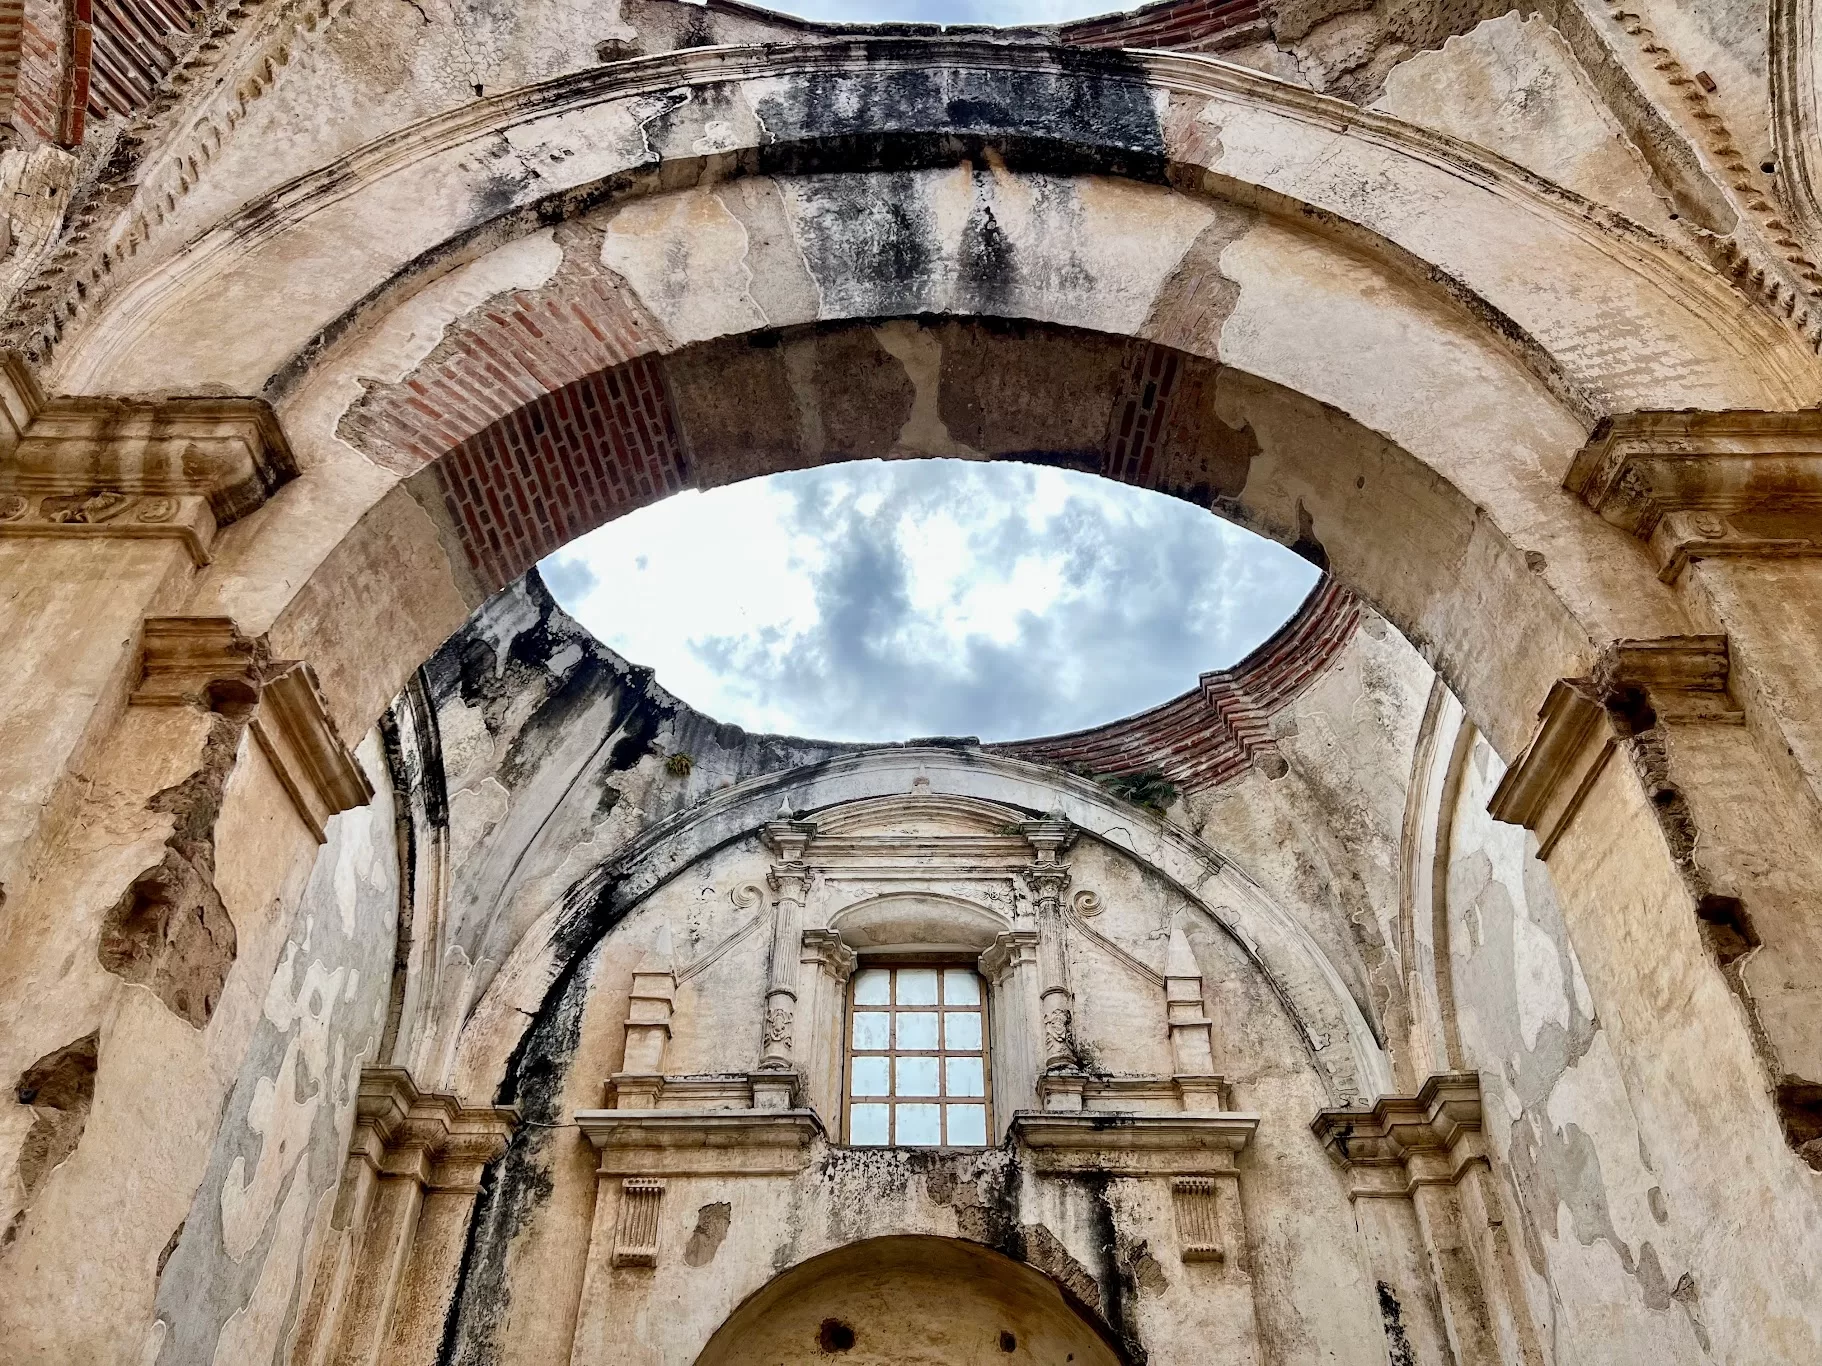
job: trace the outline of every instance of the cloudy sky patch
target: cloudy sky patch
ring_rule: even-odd
[[[705,493],[687,492],[609,524],[544,562],[543,572],[557,598],[596,635],[632,661],[654,666],[663,685],[710,715],[752,729],[851,740],[889,740],[941,733],[1016,738],[1081,728],[1130,714],[1189,689],[1199,672],[1235,662],[1279,626],[1315,583],[1315,569],[1286,551],[1188,504],[1083,474],[1014,464],[932,460],[856,463],[779,475]]]

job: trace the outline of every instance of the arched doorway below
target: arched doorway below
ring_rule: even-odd
[[[909,1236],[865,1240],[811,1259],[778,1276],[738,1307],[712,1336],[695,1366],[947,1366],[984,1366],[988,1363],[1072,1363],[1076,1366],[1123,1366],[1125,1358],[1057,1283],[1029,1267],[982,1245],[939,1237]]]

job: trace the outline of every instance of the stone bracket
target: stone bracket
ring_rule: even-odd
[[[470,1193],[477,1188],[481,1169],[502,1155],[519,1116],[515,1107],[466,1107],[453,1095],[420,1091],[407,1070],[399,1067],[370,1067],[362,1070],[351,1149],[390,1174],[414,1176],[430,1190]]]
[[[1591,677],[1559,680],[1546,697],[1533,738],[1504,775],[1487,806],[1494,819],[1527,827],[1538,836],[1540,857],[1547,859],[1611,758],[1621,735],[1647,718],[1651,724],[1740,724],[1744,717],[1728,691],[1730,655],[1726,636],[1705,635],[1615,641],[1598,656]],[[1641,701],[1650,708],[1650,717],[1626,712]]]

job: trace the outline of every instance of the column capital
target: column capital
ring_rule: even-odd
[[[1484,1155],[1480,1139],[1483,1117],[1479,1075],[1472,1073],[1447,1073],[1431,1076],[1415,1096],[1384,1096],[1370,1110],[1322,1110],[1312,1122],[1312,1130],[1333,1157],[1356,1176],[1356,1193],[1405,1193],[1410,1183],[1441,1174],[1452,1181],[1465,1164]],[[1362,1188],[1362,1182],[1373,1186],[1376,1177],[1382,1182],[1389,1178],[1390,1189],[1382,1192]]]
[[[519,1118],[514,1107],[467,1107],[452,1095],[422,1091],[405,1068],[369,1067],[362,1070],[351,1150],[372,1155],[382,1170],[419,1171],[429,1189],[471,1190],[482,1167],[502,1155]]]
[[[1780,557],[1822,555],[1822,409],[1791,412],[1727,411],[1641,411],[1605,418],[1572,462],[1564,484],[1606,520],[1647,542],[1657,556],[1661,578],[1673,581],[1692,559],[1720,556]]]

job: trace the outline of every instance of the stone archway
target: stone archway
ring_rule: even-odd
[[[5,1059],[13,1076],[106,1022],[87,1157],[139,1148],[138,1118],[183,1098],[219,1105],[328,821],[368,795],[344,739],[364,735],[414,667],[505,579],[588,521],[556,521],[571,479],[619,479],[588,516],[597,522],[670,489],[859,455],[1055,456],[1192,497],[1319,556],[1434,658],[1513,773],[1496,809],[1544,838],[1602,1008],[1629,1025],[1618,1049],[1689,1206],[1722,1219],[1750,1198],[1794,1249],[1815,1242],[1810,1173],[1786,1150],[1822,1136],[1814,839],[1822,768],[1813,513],[1821,376],[1794,301],[1776,314],[1699,262],[1573,194],[1447,137],[1202,58],[1082,53],[944,38],[697,49],[604,66],[391,124],[309,166],[261,165],[230,134],[277,67],[211,85],[104,232],[84,227],[13,332],[53,394],[9,361],[0,447],[5,550],[27,591],[5,603],[10,679],[26,680],[3,747],[17,800],[0,823],[0,882],[8,893],[4,992],[48,1004],[21,1021]],[[242,909],[239,945],[209,935],[197,950],[233,1008],[200,1024],[160,1006],[157,963],[114,977],[86,948],[116,908],[223,891]],[[116,1249],[109,1268],[152,1267],[207,1156],[200,1131],[143,1157],[161,1204],[119,1212],[97,1182],[59,1220]],[[613,467],[566,463],[538,440],[571,400],[639,409],[596,434]],[[1742,1325],[1756,1289],[1806,1263],[1782,1250],[1750,1263],[1717,1246],[1699,1271]],[[1032,404],[981,422],[980,371],[1020,375]],[[731,423],[702,392],[736,371],[754,424]],[[34,1266],[53,1285],[87,1254],[72,1241]],[[145,1293],[146,1276],[124,1269],[96,1318]],[[1162,435],[1161,464],[1127,441],[1126,413]],[[539,319],[579,328],[553,368]],[[831,250],[830,223],[859,208],[870,228]],[[824,393],[816,376],[842,369],[876,382]],[[414,443],[409,411],[430,419],[430,444]]]
[[[758,1360],[783,1366],[825,1366],[831,1362],[864,1366],[973,1366],[980,1362],[1075,1362],[1082,1366],[1125,1366],[1126,1360],[1102,1325],[1055,1281],[1001,1253],[958,1239],[888,1236],[830,1251],[785,1271],[741,1304],[696,1356],[696,1366],[730,1366]]]

